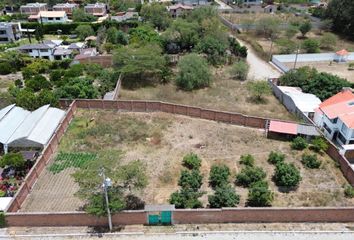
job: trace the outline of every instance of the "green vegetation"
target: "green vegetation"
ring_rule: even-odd
[[[238,204],[240,200],[240,196],[236,193],[235,189],[229,184],[224,184],[226,185],[219,186],[215,188],[215,191],[213,195],[209,195],[208,198],[210,208],[234,207]]]
[[[0,214],[0,228],[2,228],[6,227],[7,223],[6,222],[6,218],[4,212],[1,211]]]
[[[198,169],[197,170],[193,170],[191,171],[187,170],[183,170],[181,171],[181,175],[179,180],[178,185],[182,187],[182,188],[189,189],[196,191],[201,187],[202,183],[203,176],[200,173]]]
[[[211,79],[211,74],[206,60],[202,58],[195,54],[188,54],[179,61],[178,66],[179,71],[177,76],[176,81],[177,86],[184,90],[192,91],[190,90],[206,87],[210,85]]]
[[[350,198],[354,198],[354,187],[350,185],[346,185],[345,188],[344,192],[345,196],[345,197]]]
[[[295,150],[303,150],[307,148],[308,147],[308,143],[307,143],[306,139],[305,139],[302,137],[299,136],[293,139],[291,144],[291,148]]]
[[[20,168],[24,167],[25,163],[25,161],[23,157],[20,153],[14,153],[10,152],[2,156],[2,157],[0,160],[0,166],[1,168],[5,168],[7,166],[11,166],[16,168]]]
[[[311,149],[316,152],[318,153],[323,152],[325,152],[328,148],[328,144],[326,140],[323,138],[321,137],[318,137],[314,138],[311,142]]]
[[[288,189],[297,187],[300,182],[302,178],[301,179],[300,171],[291,163],[292,164],[282,163],[277,163],[274,175],[274,180],[277,186],[282,187],[284,187]]]
[[[201,159],[196,155],[198,154],[190,153],[186,155],[185,155],[183,159],[183,165],[187,168],[191,170],[195,170],[200,168],[201,166]]]
[[[92,161],[96,159],[96,154],[88,153],[82,152],[84,153],[59,152],[59,153],[56,157],[54,163],[49,167],[49,171],[50,171],[55,174],[60,172],[68,168],[81,168],[85,166],[89,161]]]
[[[310,21],[306,21],[300,25],[299,28],[300,33],[301,31],[302,37],[305,37],[308,32],[312,29],[312,25]]]
[[[281,85],[288,86],[300,87],[304,92],[313,94],[320,98],[322,101],[334,95],[339,92],[345,87],[350,87],[351,83],[344,79],[334,75],[328,73],[320,72],[313,68],[307,67],[302,67],[295,70],[291,70],[279,78]]]
[[[249,188],[247,203],[248,206],[257,207],[264,207],[271,206],[272,202],[274,199],[274,194],[271,190],[270,192],[268,184],[266,181],[258,181],[253,183],[252,183]]]
[[[301,161],[305,167],[312,169],[319,168],[321,164],[321,161],[318,160],[316,154],[313,154],[305,153],[302,155],[302,159]]]
[[[74,9],[72,14],[72,18],[74,22],[92,22],[96,20],[96,17],[91,14],[87,14],[83,9],[79,8],[78,9]]]
[[[236,184],[245,187],[249,187],[251,184],[262,180],[265,179],[266,175],[262,168],[258,167],[253,167],[255,166],[249,167],[251,166],[247,166],[241,170],[241,172],[236,175]]]
[[[352,14],[354,10],[354,2],[351,0],[331,0],[328,5],[328,7],[325,13],[325,17],[331,19],[333,22],[333,29],[337,32],[344,34],[351,38],[354,38],[354,21],[353,14]]]
[[[335,34],[331,33],[324,33],[320,41],[320,44],[321,48],[327,49],[329,50],[333,50],[337,43],[338,38]]]
[[[85,40],[86,37],[94,35],[94,31],[92,27],[89,25],[80,25],[75,29],[75,33],[77,34],[81,41]]]
[[[319,53],[320,51],[319,46],[320,48],[320,42],[314,39],[306,39],[302,44],[302,49],[304,49],[306,53]]]
[[[251,99],[256,103],[262,103],[265,101],[264,96],[270,95],[271,93],[271,89],[269,85],[266,81],[250,81],[252,82],[248,82],[247,87],[251,95]]]
[[[216,187],[221,187],[229,182],[229,178],[231,174],[229,167],[226,166],[226,165],[220,164],[222,165],[212,165],[211,168],[210,172],[209,181],[210,186],[214,189],[216,189]]]
[[[268,157],[268,162],[274,165],[276,165],[280,163],[283,163],[285,159],[285,154],[283,154],[279,152],[271,151]]]
[[[240,158],[240,164],[242,164],[246,166],[250,166],[250,167],[254,166],[255,161],[254,157],[250,154],[246,154],[248,155],[242,155]]]
[[[249,71],[249,67],[248,63],[242,60],[241,61],[235,62],[232,66],[230,70],[230,73],[233,78],[239,80],[243,81],[247,79],[247,76]]]

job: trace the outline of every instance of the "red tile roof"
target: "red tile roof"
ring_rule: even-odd
[[[349,53],[346,49],[342,49],[342,50],[336,52],[337,55],[344,56],[349,54]]]
[[[270,132],[283,133],[288,134],[297,135],[297,130],[298,126],[296,123],[292,123],[277,121],[272,120],[270,121],[269,130]]]

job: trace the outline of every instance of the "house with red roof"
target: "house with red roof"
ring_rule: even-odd
[[[350,89],[343,89],[342,91],[333,96],[321,103],[317,109],[315,110],[314,121],[318,127],[320,127],[324,133],[326,137],[337,142],[342,145],[354,144],[354,95]]]

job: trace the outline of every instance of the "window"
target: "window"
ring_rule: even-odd
[[[339,132],[338,134],[338,138],[340,141],[341,142],[343,143],[341,144],[346,144],[346,140],[344,136]]]
[[[48,20],[51,21],[54,19],[50,17],[49,16]]]
[[[354,144],[354,140],[350,140],[348,144]]]
[[[333,118],[335,119],[330,119],[330,122],[335,124],[336,123],[337,123],[338,118]]]
[[[341,132],[345,135],[347,135],[349,130],[347,126],[343,123],[341,128]]]
[[[350,106],[354,106],[354,102],[349,102],[348,105]]]
[[[40,52],[48,52],[48,50],[46,49],[40,49]]]
[[[6,42],[10,40],[7,38],[0,38],[1,43],[3,41],[5,41]]]
[[[56,20],[60,21],[62,19],[59,17],[57,17]]]
[[[6,34],[6,30],[0,30],[0,34]]]
[[[324,123],[323,126],[326,131],[330,134],[331,134],[332,130],[328,127],[326,123]]]

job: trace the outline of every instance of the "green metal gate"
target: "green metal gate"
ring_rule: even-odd
[[[149,215],[148,217],[149,225],[158,225],[160,221],[159,222],[159,218],[160,216],[158,215]]]
[[[163,224],[168,225],[172,223],[172,215],[171,211],[162,211],[161,214],[161,224]]]

